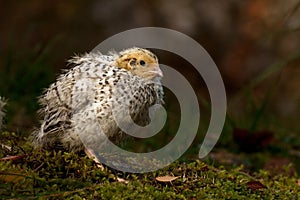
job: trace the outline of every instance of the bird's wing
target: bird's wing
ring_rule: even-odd
[[[104,77],[105,71],[108,67],[107,65],[100,62],[93,62],[91,61],[82,63],[80,62],[74,67],[70,69],[64,74],[60,75],[55,83],[51,84],[50,86],[40,98],[39,100],[42,107],[40,110],[41,115],[44,117],[43,122],[39,131],[35,134],[36,140],[41,140],[46,134],[49,141],[52,138],[50,137],[59,138],[60,134],[71,128],[71,121],[72,117],[75,112],[79,112],[90,102],[88,101],[93,101],[94,86],[100,79]],[[42,141],[39,142],[43,143]]]

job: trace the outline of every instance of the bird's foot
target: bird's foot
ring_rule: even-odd
[[[99,168],[104,171],[104,167],[97,157],[95,155],[94,151],[90,149],[86,148],[85,147],[84,151],[88,157],[94,160],[98,168]]]
[[[89,158],[93,159],[97,166],[98,167],[102,170],[104,171],[104,167],[100,161],[95,155],[94,151],[90,149],[86,148],[84,150],[86,154]],[[126,180],[117,176],[115,178],[115,181],[123,183],[127,183],[126,184],[130,182]]]

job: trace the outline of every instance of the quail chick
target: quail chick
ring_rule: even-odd
[[[43,117],[40,128],[34,132],[34,145],[49,149],[54,148],[58,144],[62,144],[64,148],[70,151],[76,151],[85,150],[88,156],[93,156],[91,151],[86,151],[88,147],[83,145],[82,138],[87,141],[91,140],[101,140],[101,138],[96,138],[89,129],[96,123],[96,131],[102,131],[108,138],[114,142],[122,141],[125,134],[119,128],[113,115],[113,103],[115,102],[117,106],[117,113],[119,119],[125,119],[123,109],[129,108],[129,112],[132,120],[139,125],[144,126],[149,123],[149,115],[148,111],[149,107],[155,104],[162,104],[163,100],[163,89],[160,81],[163,75],[160,69],[157,58],[150,50],[134,47],[118,52],[110,52],[107,56],[100,53],[88,53],[82,56],[76,56],[68,62],[74,66],[67,70],[61,75],[57,79],[44,93],[39,100],[41,107],[40,113]]]

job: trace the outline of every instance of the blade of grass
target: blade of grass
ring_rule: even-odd
[[[269,67],[268,67],[261,73],[248,84],[249,85],[245,87],[247,88],[251,88],[252,89],[262,82],[263,81],[275,73],[279,71],[288,65],[289,63],[297,60],[300,59],[300,51],[299,51],[294,54],[283,60],[279,61],[275,63]]]
[[[274,82],[268,90],[263,100],[263,101],[258,109],[255,114],[254,119],[251,126],[250,127],[250,132],[254,132],[256,130],[258,123],[261,118],[266,107],[270,99],[275,92],[277,87],[278,86],[281,73],[280,73],[274,81]]]

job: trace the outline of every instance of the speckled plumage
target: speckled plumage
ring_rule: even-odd
[[[112,111],[113,105],[121,120],[128,105],[130,115],[135,122],[140,125],[145,125],[149,122],[148,109],[151,105],[162,104],[163,92],[160,80],[162,73],[159,68],[156,56],[148,50],[134,47],[117,53],[115,52],[108,55],[103,55],[100,53],[91,53],[75,57],[69,61],[74,66],[58,77],[56,82],[52,84],[39,99],[42,107],[40,112],[43,117],[40,129],[34,133],[34,145],[49,148],[53,148],[57,143],[61,143],[67,149],[76,151],[84,148],[81,139],[90,140],[100,139],[91,133],[92,126],[94,131],[100,128],[110,139],[116,141],[121,140],[123,134],[116,123]]]

